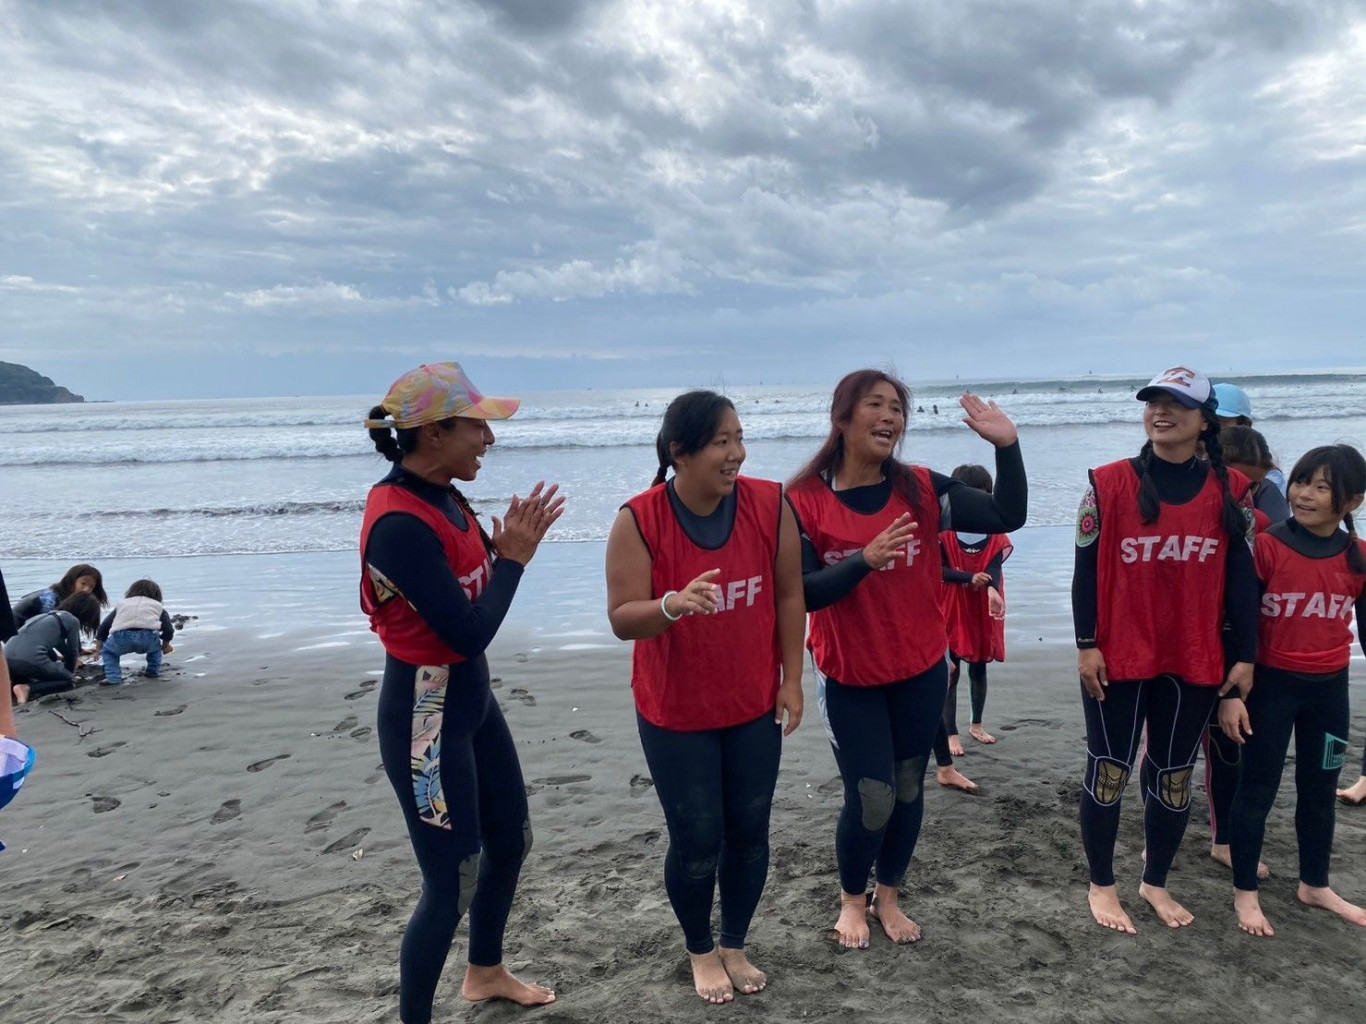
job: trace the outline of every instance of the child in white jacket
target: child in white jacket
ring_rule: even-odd
[[[105,684],[120,685],[123,681],[119,660],[122,655],[140,653],[146,655],[148,678],[160,675],[163,654],[171,653],[175,629],[162,603],[162,591],[156,583],[146,578],[133,583],[115,609],[101,623],[96,635],[105,673]]]

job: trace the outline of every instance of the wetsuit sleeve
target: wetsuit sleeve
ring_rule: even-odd
[[[953,568],[945,563],[941,568],[941,578],[943,582],[959,585],[969,585],[974,575],[966,571]]]
[[[174,625],[167,611],[163,609],[160,620],[160,637],[163,644],[169,644],[174,639],[175,631]]]
[[[1002,584],[1004,555],[1003,552],[998,552],[988,565],[986,571],[990,578],[990,586],[994,588],[999,592]]]
[[[1252,550],[1244,543],[1234,543],[1230,546],[1226,567],[1225,600],[1225,615],[1230,631],[1230,650],[1237,662],[1256,662],[1259,620],[1260,586]]]
[[[23,626],[26,621],[40,613],[42,609],[40,600],[37,592],[22,598],[13,606],[12,615],[15,631]]]
[[[104,618],[97,629],[96,636],[97,643],[104,643],[107,639],[117,610],[111,610]]]
[[[1093,483],[1086,491],[1078,510],[1072,591],[1072,605],[1077,649],[1096,648],[1097,616],[1097,564],[1098,542],[1101,526],[1098,505]]]
[[[496,634],[508,611],[525,567],[512,559],[497,559],[489,583],[477,600],[471,603],[448,564],[439,537],[424,523],[412,515],[392,513],[381,518],[371,530],[365,560],[386,577],[447,646],[468,659],[482,654]]]
[[[992,493],[987,493],[937,473],[931,473],[936,495],[941,503],[940,530],[991,534],[1012,532],[1024,526],[1027,517],[1028,487],[1020,446],[1018,441],[1006,447],[996,449],[996,484]]]
[[[79,654],[81,649],[80,626],[73,616],[69,621],[65,618],[60,618],[61,626],[60,640],[62,660],[68,672],[74,672]]]
[[[823,566],[814,545],[803,532],[802,538],[803,592],[807,611],[812,612],[830,606],[850,593],[858,583],[873,571],[865,560],[861,551],[830,566]]]
[[[0,574],[0,644],[14,636],[17,630],[2,572]]]

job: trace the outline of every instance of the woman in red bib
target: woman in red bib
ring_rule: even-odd
[[[811,614],[809,646],[816,669],[823,716],[844,784],[844,804],[835,835],[843,905],[834,932],[847,949],[869,946],[869,909],[893,942],[917,942],[921,930],[898,906],[898,893],[911,860],[923,816],[923,784],[928,758],[941,723],[947,684],[947,633],[939,601],[941,584],[940,531],[948,530],[1004,534],[1025,524],[1028,490],[1015,425],[994,405],[968,394],[961,401],[969,427],[996,447],[997,489],[990,494],[897,458],[911,400],[905,384],[879,370],[859,370],[841,379],[832,397],[830,434],[814,458],[791,481],[787,489],[802,528],[803,590]],[[877,885],[870,899],[865,892],[873,869]]]
[[[1073,608],[1087,737],[1087,763],[1079,816],[1091,877],[1089,903],[1097,924],[1131,934],[1135,930],[1118,897],[1112,866],[1122,797],[1146,725],[1147,737],[1142,774],[1145,814],[1146,860],[1140,894],[1170,928],[1190,924],[1194,917],[1167,892],[1166,877],[1188,821],[1196,754],[1220,693],[1250,687],[1256,644],[1256,583],[1248,541],[1253,521],[1246,477],[1224,466],[1209,379],[1185,367],[1173,367],[1139,390],[1148,440],[1138,457],[1095,468],[1079,514],[1073,588]],[[1227,617],[1234,660],[1226,677],[1222,631]]]
[[[502,965],[503,934],[522,864],[532,842],[526,795],[515,746],[491,689],[485,650],[505,617],[525,568],[564,502],[538,483],[525,501],[514,497],[502,522],[495,517],[492,537],[486,535],[453,480],[473,480],[494,437],[486,421],[511,417],[519,401],[481,396],[456,362],[423,366],[401,377],[366,422],[377,450],[395,465],[369,493],[361,534],[361,604],[387,653],[376,729],[384,768],[397,795],[422,874],[422,893],[404,936],[400,958],[400,1017],[405,1024],[426,1024],[431,1018],[433,997],[459,921],[469,910],[469,962],[461,992],[468,1001],[502,998],[530,1006],[554,1001],[551,990],[515,979]]]
[[[1357,538],[1352,516],[1366,497],[1366,459],[1348,444],[1313,448],[1300,459],[1290,474],[1289,497],[1293,518],[1276,524],[1255,538],[1255,564],[1262,591],[1255,686],[1245,702],[1233,697],[1220,706],[1220,722],[1227,736],[1244,749],[1242,773],[1232,807],[1229,830],[1234,874],[1234,903],[1240,929],[1263,938],[1276,934],[1259,903],[1257,870],[1266,822],[1282,777],[1292,729],[1296,747],[1295,775],[1297,795],[1294,819],[1299,851],[1299,902],[1331,911],[1354,925],[1366,927],[1366,908],[1348,902],[1329,887],[1329,865],[1335,824],[1334,793],[1349,745],[1348,670],[1352,645],[1351,620],[1366,618],[1366,546]]]
[[[746,959],[745,938],[767,877],[769,817],[783,738],[796,728],[802,718],[802,643],[804,627],[799,539],[794,518],[778,483],[739,476],[745,453],[740,422],[731,401],[710,391],[682,394],[669,405],[656,444],[660,464],[653,488],[629,500],[615,520],[606,551],[609,616],[616,636],[635,641],[632,683],[642,744],[671,839],[665,862],[665,887],[682,929],[698,996],[715,1004],[764,989],[767,978]],[[713,942],[711,912],[718,883],[721,908],[720,948]]]

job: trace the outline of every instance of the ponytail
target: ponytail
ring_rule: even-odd
[[[1366,557],[1361,548],[1357,535],[1352,514],[1348,512],[1343,515],[1343,523],[1346,527],[1349,538],[1349,546],[1347,552],[1347,560],[1350,570],[1354,573],[1360,575],[1366,575]]]
[[[1138,457],[1140,472],[1140,486],[1138,501],[1142,522],[1146,525],[1156,522],[1160,513],[1160,500],[1155,481],[1150,472],[1150,466],[1153,455],[1153,444],[1150,439],[1143,446]]]
[[[1228,469],[1224,461],[1223,452],[1219,437],[1219,425],[1216,421],[1208,424],[1201,435],[1211,468],[1219,479],[1223,494],[1223,522],[1227,533],[1234,540],[1246,540],[1248,536],[1248,516],[1232,495],[1229,482]]]
[[[655,444],[659,463],[659,467],[651,486],[657,486],[665,482],[667,472],[673,463],[662,431],[657,434]]]
[[[395,463],[399,462],[404,454],[392,429],[388,426],[376,428],[369,428],[368,432],[377,452],[385,457],[389,461]],[[376,405],[370,410],[369,417],[373,420],[383,420],[389,415],[381,405]]]

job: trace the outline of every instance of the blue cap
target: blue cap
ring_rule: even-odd
[[[1223,418],[1245,418],[1252,421],[1252,407],[1250,399],[1244,391],[1236,385],[1229,383],[1220,383],[1213,386],[1213,392],[1217,403],[1216,415]]]

